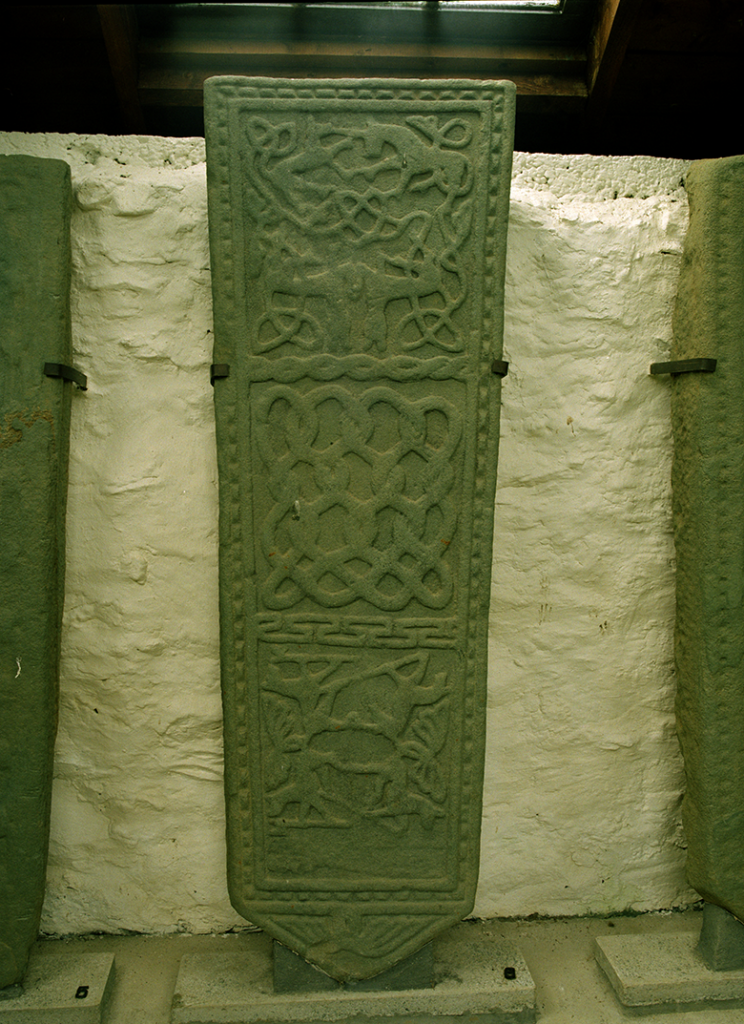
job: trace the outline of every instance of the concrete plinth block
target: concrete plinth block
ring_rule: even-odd
[[[92,954],[79,953],[42,955],[32,953],[22,989],[15,998],[0,999],[0,1024],[101,1024],[112,988],[114,957],[112,953]]]
[[[256,942],[239,953],[185,955],[181,962],[173,1001],[172,1024],[248,1024],[331,1022],[353,1018],[356,1024],[405,1020],[407,1024],[441,1024],[475,1018],[484,1024],[530,1024],[535,1021],[535,989],[529,970],[516,945],[491,934],[486,925],[462,925],[434,941],[435,984],[432,988],[397,991],[361,991],[353,988],[277,995],[273,990],[270,948],[265,936],[256,936]]]
[[[699,934],[692,932],[675,935],[656,936],[646,935],[619,935],[595,939],[595,954],[597,961],[607,976],[620,1002],[626,1007],[649,1008],[666,1006],[677,1008],[713,1003],[744,1004],[744,970],[720,971],[710,970],[697,950]]]

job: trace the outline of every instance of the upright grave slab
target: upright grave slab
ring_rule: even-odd
[[[683,814],[688,846],[687,871],[689,881],[707,901],[744,920],[744,529],[744,282],[744,156],[694,163],[687,178],[691,214],[674,320],[674,359],[704,357],[718,361],[714,373],[679,375],[673,392],[675,541],[678,567],[676,638],[678,681],[677,716],[687,778]]]
[[[48,841],[53,749],[57,720],[57,692],[64,577],[64,513],[66,500],[70,401],[70,385],[45,374],[45,363],[69,364],[71,347],[69,309],[71,185],[67,163],[15,155],[0,158],[0,425],[0,691],[3,697],[0,718],[0,989],[19,984],[23,978],[31,946],[36,939],[43,900]]]
[[[678,733],[684,758],[686,783],[682,814],[687,843],[687,879],[706,901],[701,933],[661,940],[645,936],[613,936],[597,940],[597,956],[622,1002],[635,1006],[684,1005],[699,1001],[708,1003],[744,999],[744,613],[744,254],[744,157],[694,162],[686,179],[691,212],[674,314],[671,362],[652,367],[652,371],[671,373],[674,456],[672,478],[677,569],[675,643]]]
[[[220,483],[221,617],[229,889],[239,912],[338,981],[367,979],[394,965],[472,910],[478,869],[486,698],[486,643],[499,418],[504,266],[515,92],[511,83],[448,81],[303,81],[225,78],[207,81],[205,93],[210,229],[215,319],[214,377]]]

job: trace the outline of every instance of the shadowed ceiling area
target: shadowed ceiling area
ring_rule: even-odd
[[[535,152],[655,155],[696,159],[744,152],[744,74],[744,4],[739,0],[563,0],[559,3],[454,3],[341,3],[78,5],[5,6],[3,97],[1,131],[188,136],[203,134],[203,84],[206,78],[222,74],[304,78],[369,77],[509,79],[517,84],[516,149]]]

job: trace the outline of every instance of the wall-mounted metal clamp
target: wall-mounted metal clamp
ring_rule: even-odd
[[[503,378],[508,374],[509,366],[509,362],[502,360],[493,360],[491,367],[491,372],[496,375]]]
[[[87,376],[80,371],[64,364],[52,363],[48,362],[44,364],[44,376],[61,378],[72,381],[80,390],[87,390]]]
[[[216,379],[229,377],[230,373],[230,368],[229,364],[219,363],[211,364],[210,375],[210,382],[213,386]]]
[[[717,363],[717,359],[703,358],[690,359],[651,364],[649,373],[653,375],[676,374],[690,372],[700,372],[711,373],[715,371]]]

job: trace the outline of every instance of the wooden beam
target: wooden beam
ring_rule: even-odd
[[[260,75],[284,77],[402,77],[461,78],[466,79],[507,78],[517,84],[518,94],[586,98],[584,51],[575,48],[527,46],[445,46],[426,44],[392,44],[224,40],[166,41],[142,39],[140,43],[140,67],[139,90],[142,104],[195,105],[196,96],[206,78],[216,75]]]
[[[145,132],[145,124],[138,93],[138,64],[136,19],[131,5],[97,5],[102,30],[112,76],[125,129],[129,132],[138,134]]]
[[[594,26],[589,43],[587,69],[587,85],[589,96],[587,111],[590,126],[596,127],[602,120],[609,104],[643,0],[600,0]]]
[[[505,44],[499,45],[451,45],[424,43],[355,43],[319,41],[178,39],[172,40],[143,38],[139,40],[139,56],[150,63],[186,63],[190,66],[219,59],[237,61],[246,58],[272,56],[289,61],[323,61],[331,59],[372,60],[388,63],[424,59],[465,64],[469,62],[530,66],[539,65],[553,73],[572,72],[584,66],[587,57],[583,48],[554,45]],[[319,74],[322,70],[320,66],[315,69]]]
[[[218,74],[225,74],[224,70],[202,68],[198,70],[177,70],[155,69],[142,72],[140,78],[140,96],[144,106],[188,106],[201,107],[203,103],[203,86],[206,79]],[[586,99],[586,86],[582,78],[544,75],[534,76],[509,75],[517,87],[518,110],[523,99],[540,100],[562,99],[577,100],[583,104]],[[255,76],[311,78],[388,77],[392,69],[378,68],[374,73],[366,72],[360,75],[358,65],[352,65],[331,69],[324,67],[323,71],[271,66],[259,64],[229,73],[244,76]],[[420,75],[414,68],[405,73],[397,68],[396,75],[402,78],[415,78]],[[486,76],[471,72],[458,75],[463,79],[481,80]],[[431,78],[450,78],[451,74],[439,70],[426,74]]]

